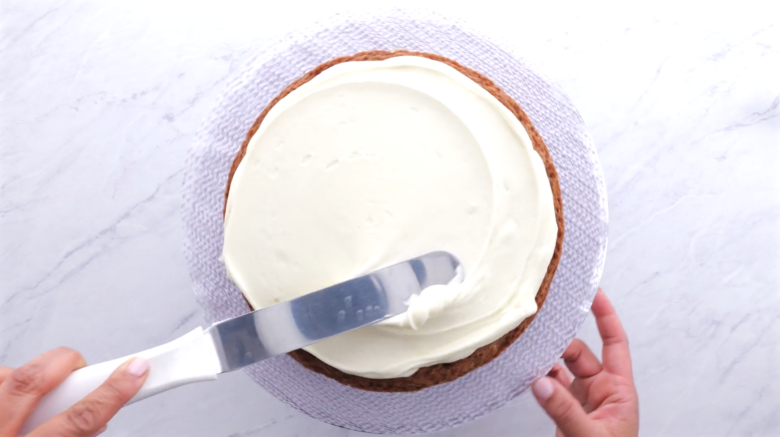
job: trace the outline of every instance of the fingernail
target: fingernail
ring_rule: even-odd
[[[105,426],[103,426],[99,431],[92,435],[94,436],[91,437],[95,437],[101,434],[105,431],[106,431],[107,427]]]
[[[148,361],[142,358],[138,357],[134,358],[127,368],[127,371],[131,374],[137,377],[142,376],[147,373],[149,369],[149,365]]]
[[[549,377],[542,377],[533,384],[532,390],[537,399],[541,401],[546,401],[553,395],[554,391],[554,385]]]

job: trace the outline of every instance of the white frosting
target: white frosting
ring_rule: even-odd
[[[460,259],[466,271],[464,282],[428,288],[411,300],[408,312],[381,323],[331,338],[307,348],[315,357],[345,372],[371,378],[388,378],[412,375],[418,368],[461,359],[504,335],[536,311],[535,297],[554,252],[557,230],[552,193],[544,165],[519,121],[492,95],[453,68],[425,58],[406,56],[380,61],[345,62],[330,68],[288,95],[272,108],[251,140],[231,184],[227,205],[223,257],[229,275],[254,308],[266,307],[434,250],[448,250]]]

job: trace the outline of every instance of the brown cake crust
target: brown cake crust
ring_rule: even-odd
[[[287,95],[325,70],[340,63],[355,61],[377,61],[399,56],[419,56],[441,62],[454,68],[481,86],[496,98],[517,117],[529,135],[535,150],[542,158],[553,194],[556,220],[558,228],[557,239],[554,253],[535,299],[538,309],[542,308],[561,257],[564,232],[563,209],[558,177],[552,159],[546,146],[527,115],[516,102],[488,78],[447,58],[432,54],[399,50],[397,51],[369,51],[334,59],[318,66],[285,88],[261,113],[249,130],[243,143],[232,164],[225,193],[225,208],[232,178],[239,164],[245,155],[249,142],[256,132],[270,109]],[[347,374],[321,361],[311,354],[303,350],[294,351],[288,354],[306,368],[326,376],[346,385],[365,390],[384,392],[405,392],[416,391],[435,385],[452,381],[493,360],[518,338],[527,328],[535,318],[538,311],[518,326],[494,342],[479,348],[470,356],[452,363],[439,364],[422,368],[409,377],[385,379],[373,379]]]

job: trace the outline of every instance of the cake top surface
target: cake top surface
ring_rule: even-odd
[[[312,345],[306,349],[327,364],[351,374],[373,378],[408,376],[421,367],[461,359],[505,334],[537,310],[534,299],[555,250],[557,228],[551,188],[541,159],[522,125],[495,97],[455,69],[437,61],[410,55],[378,61],[347,62],[331,67],[290,93],[271,109],[250,142],[232,180],[227,201],[223,258],[229,275],[254,308],[261,308],[361,275],[390,264],[436,250],[446,250],[458,256],[467,271],[464,283],[429,288],[413,299],[406,314]]]

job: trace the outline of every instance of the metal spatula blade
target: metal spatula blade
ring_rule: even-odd
[[[140,391],[129,403],[135,402],[170,389],[194,382],[215,380],[218,374],[235,370],[268,358],[289,352],[333,336],[401,314],[407,309],[406,303],[411,296],[432,285],[445,285],[463,278],[463,272],[458,259],[446,252],[433,252],[309,294],[237,317],[216,323],[204,330],[200,327],[169,343],[135,354],[76,370],[60,385],[43,397],[22,428],[22,434],[26,434],[52,417],[66,410],[100,385],[123,363],[134,357],[143,357],[149,361],[150,369],[147,379]]]
[[[214,324],[204,332],[213,338],[218,355],[222,372],[231,371],[270,357],[286,353],[342,333],[400,314],[406,310],[405,302],[413,295],[432,285],[447,284],[455,278],[460,264],[454,256],[445,252],[434,252],[384,268],[363,276],[311,293],[290,301],[280,303],[239,317]]]

